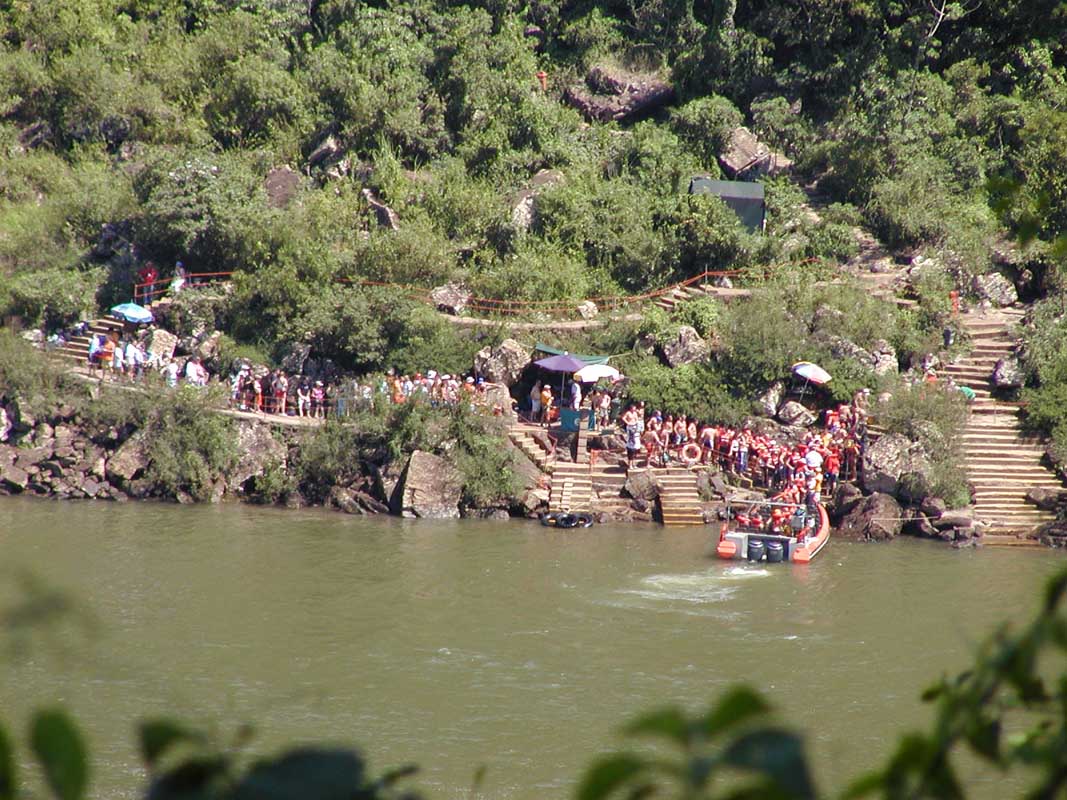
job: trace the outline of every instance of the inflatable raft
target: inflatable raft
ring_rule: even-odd
[[[746,559],[753,562],[764,561],[771,563],[788,561],[807,564],[822,550],[831,535],[828,514],[821,504],[817,508],[817,517],[807,524],[794,530],[785,525],[781,532],[765,529],[762,518],[753,519],[749,515],[728,513],[728,519],[722,526],[716,550],[717,557],[725,559]]]

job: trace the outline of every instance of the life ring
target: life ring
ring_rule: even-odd
[[[686,444],[682,447],[680,455],[682,460],[688,465],[692,465],[696,463],[700,460],[702,453],[700,446],[695,443],[691,442]]]
[[[540,521],[543,526],[550,527],[556,527],[558,523],[559,514],[555,513],[540,514]]]
[[[556,520],[556,527],[566,529],[575,528],[579,522],[578,516],[568,513],[559,516]]]
[[[594,518],[592,514],[588,513],[580,513],[576,515],[577,521],[577,527],[587,528],[592,526],[594,523]]]

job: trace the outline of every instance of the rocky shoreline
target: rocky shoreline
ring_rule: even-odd
[[[67,500],[92,499],[117,502],[152,499],[191,503],[199,501],[183,491],[162,496],[145,477],[150,458],[143,432],[113,427],[95,429],[85,424],[75,407],[61,404],[46,414],[35,414],[17,399],[0,406],[0,493]],[[315,503],[292,487],[276,498],[274,504],[296,509],[316,505],[351,514],[390,514],[413,518],[533,518],[547,509],[542,471],[509,441],[502,426],[501,443],[514,453],[517,480],[514,495],[486,507],[464,507],[461,500],[462,478],[449,458],[418,450],[398,460],[361,464],[354,477],[333,486]],[[915,442],[896,434],[884,434],[865,451],[861,485],[841,484],[826,504],[837,536],[863,541],[885,541],[904,535],[941,541],[958,548],[981,545],[983,532],[970,507],[952,508],[928,492],[927,456]],[[273,470],[284,475],[300,452],[302,431],[258,421],[233,420],[237,459],[230,469],[212,477],[208,502],[231,500],[262,503],[257,484]],[[659,490],[654,472],[634,471],[614,495],[591,507],[600,522],[652,522]],[[732,484],[732,478],[708,467],[696,475],[707,522],[715,522],[725,499],[745,497],[745,490]],[[608,436],[598,438],[604,460],[622,460],[621,443]],[[1065,503],[1064,492],[1031,497],[1034,504],[1056,509]],[[1043,544],[1058,545],[1062,539],[1058,528],[1035,533]],[[566,442],[559,453],[566,460]]]

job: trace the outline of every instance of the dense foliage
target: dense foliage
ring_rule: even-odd
[[[691,318],[652,319],[646,329],[692,324],[721,344],[710,363],[670,371],[614,333],[633,376],[632,397],[729,419],[797,357],[818,360],[834,372],[833,400],[875,380],[832,347],[827,330],[864,346],[877,329],[905,362],[930,344],[944,317],[936,300],[954,285],[967,292],[971,273],[1002,268],[1034,294],[1063,292],[1067,195],[1061,162],[1067,149],[1067,57],[1061,0],[964,3],[921,0],[735,0],[707,3],[593,1],[456,3],[450,0],[328,1],[314,3],[148,0],[28,0],[0,8],[0,309],[33,324],[60,326],[101,305],[128,298],[137,267],[154,259],[165,278],[179,258],[193,272],[234,272],[233,291],[214,312],[231,353],[244,346],[275,361],[300,343],[354,372],[467,369],[471,354],[499,334],[452,327],[404,290],[366,286],[361,281],[427,287],[458,280],[480,295],[529,301],[643,292],[709,269],[739,269],[748,283],[774,279],[764,298]],[[855,290],[827,301],[811,285],[857,252],[855,225],[864,226],[901,255],[935,249],[949,268],[919,278],[920,303],[910,316],[890,313]],[[738,123],[796,161],[793,178],[767,180],[767,234],[753,235],[716,199],[685,194],[692,175],[720,176],[719,157]],[[666,80],[676,92],[667,106],[619,123],[585,119],[568,97],[596,68]],[[1032,365],[1034,425],[1067,432],[1054,403],[1066,382],[1040,353]],[[537,174],[548,175],[528,220],[513,212]],[[819,216],[804,210],[806,183],[824,200]],[[381,224],[378,199],[396,212],[397,229]],[[996,255],[1010,237],[1024,246],[1008,259]],[[824,306],[844,313],[814,318]]]
[[[335,297],[330,282],[339,277],[428,285],[461,278],[485,296],[553,298],[641,290],[711,268],[740,267],[811,256],[839,258],[853,247],[841,219],[863,220],[891,247],[947,247],[968,270],[989,268],[989,243],[1004,230],[1050,241],[1064,225],[1063,114],[1067,83],[1057,0],[968,4],[857,0],[675,4],[661,2],[457,3],[440,0],[293,4],[130,0],[30,0],[0,9],[0,97],[0,271],[9,276],[0,304],[33,320],[56,324],[77,315],[94,290],[102,303],[127,295],[136,265],[151,258],[168,268],[179,258],[193,271],[240,271],[255,319],[237,325],[241,338],[285,336],[339,304],[359,314],[363,300]],[[719,175],[718,156],[732,127],[742,122],[797,160],[800,172],[845,206],[820,222],[794,212],[799,195],[771,182],[769,236],[751,237],[718,201],[684,195],[692,174]],[[672,81],[678,96],[668,109],[631,124],[587,123],[564,99],[564,91],[597,65],[658,75]],[[542,169],[558,170],[564,180],[544,190],[531,228],[515,225],[511,211],[517,191]],[[399,231],[379,227],[361,189],[370,188],[399,214]],[[264,177],[280,164],[296,168],[295,186],[280,200]]]

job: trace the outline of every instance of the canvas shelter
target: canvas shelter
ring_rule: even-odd
[[[695,177],[690,181],[689,194],[710,194],[718,197],[737,214],[741,221],[749,230],[762,232],[765,226],[766,210],[764,184],[755,182],[715,180],[703,177]]]

